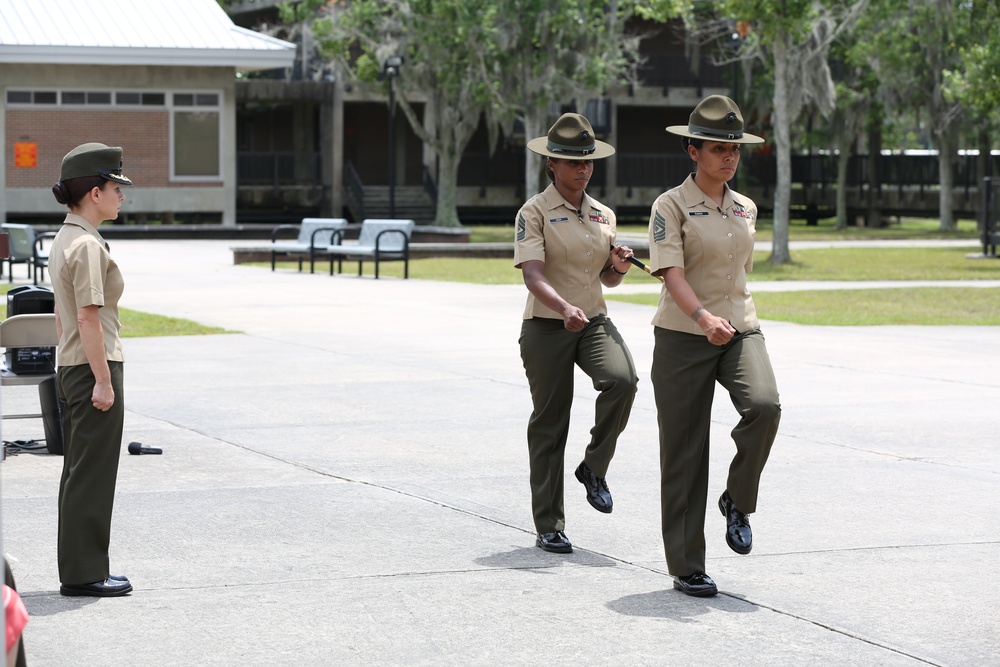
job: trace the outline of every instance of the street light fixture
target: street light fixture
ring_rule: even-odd
[[[389,57],[384,61],[383,74],[388,80],[389,87],[388,100],[388,151],[389,173],[389,218],[395,219],[395,201],[394,197],[395,183],[395,147],[394,143],[395,127],[395,106],[393,81],[399,74],[399,69],[404,62],[404,58],[398,55]]]

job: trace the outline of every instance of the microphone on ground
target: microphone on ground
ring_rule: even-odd
[[[128,452],[133,455],[148,454],[162,454],[162,449],[158,448],[150,447],[145,446],[138,442],[131,442],[128,446]]]

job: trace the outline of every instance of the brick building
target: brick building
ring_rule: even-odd
[[[236,224],[236,86],[237,72],[292,67],[296,45],[236,26],[214,0],[137,0],[111,5],[93,0],[5,0],[0,6],[0,181],[0,220],[57,220],[65,211],[51,195],[51,187],[58,179],[61,157],[75,146],[90,140],[123,147],[125,172],[136,184],[122,212],[129,218],[143,222],[147,217]]]

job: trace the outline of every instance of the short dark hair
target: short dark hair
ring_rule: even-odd
[[[76,208],[87,194],[95,187],[103,189],[105,184],[110,182],[99,175],[71,178],[57,183],[51,188],[56,200],[60,204],[66,205],[72,208]]]
[[[689,145],[694,147],[699,150],[703,147],[705,140],[689,137],[682,137],[682,148],[686,154],[687,148]]]

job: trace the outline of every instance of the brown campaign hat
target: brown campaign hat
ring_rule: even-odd
[[[668,126],[665,131],[681,136],[697,139],[730,143],[749,144],[763,143],[765,139],[744,131],[744,121],[739,108],[731,98],[719,95],[712,95],[702,100],[690,115],[688,126]]]
[[[60,181],[81,177],[92,176],[100,176],[105,179],[126,185],[133,185],[132,181],[122,174],[122,157],[123,151],[121,147],[110,147],[102,143],[93,142],[80,145],[72,150],[63,157],[61,168]]]
[[[611,145],[596,139],[591,124],[584,116],[574,113],[565,113],[550,128],[548,135],[530,140],[527,145],[527,149],[544,156],[560,159],[577,160],[590,160],[606,158],[616,151]]]

